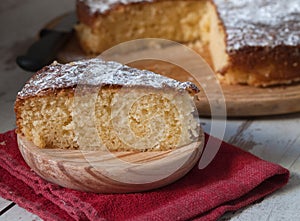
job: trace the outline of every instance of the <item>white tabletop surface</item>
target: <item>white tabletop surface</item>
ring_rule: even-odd
[[[291,177],[289,183],[285,187],[273,194],[267,197],[261,202],[247,207],[233,214],[227,214],[223,219],[252,221],[257,220],[265,221],[270,220],[300,220],[300,113],[280,116],[256,118],[250,119],[231,119],[227,121],[226,131],[224,140],[242,148],[266,160],[277,163],[287,168],[291,171]],[[75,0],[26,0],[22,1],[12,0],[2,0],[0,4],[0,25],[1,29],[0,42],[0,133],[15,128],[15,118],[13,108],[14,101],[17,92],[32,74],[21,70],[15,63],[16,56],[22,54],[34,40],[38,30],[51,19],[68,11],[74,10],[75,4]],[[30,213],[11,202],[0,198],[0,211],[3,211],[0,220],[25,220],[41,220],[37,216]],[[209,132],[210,123],[210,119],[203,119],[203,126],[206,132]]]

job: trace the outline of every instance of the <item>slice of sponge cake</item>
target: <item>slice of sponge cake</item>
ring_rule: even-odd
[[[82,149],[89,147],[96,149],[107,148],[111,150],[133,150],[137,151],[173,149],[180,146],[188,144],[198,139],[200,127],[198,114],[194,104],[195,94],[200,91],[195,85],[189,82],[182,83],[149,71],[134,69],[116,62],[108,62],[98,59],[91,59],[65,64],[54,63],[44,68],[35,74],[18,94],[15,106],[17,122],[17,133],[41,148]],[[95,139],[99,139],[101,144],[95,143]]]

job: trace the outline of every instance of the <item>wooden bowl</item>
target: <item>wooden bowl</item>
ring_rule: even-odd
[[[39,175],[46,180],[64,187],[84,191],[100,193],[124,193],[145,191],[161,187],[171,183],[182,177],[192,169],[199,159],[204,146],[204,136],[202,133],[200,141],[172,150],[167,151],[139,152],[116,152],[94,151],[69,150],[53,149],[43,149],[39,148],[23,137],[18,135],[18,143],[21,154],[28,165]]]

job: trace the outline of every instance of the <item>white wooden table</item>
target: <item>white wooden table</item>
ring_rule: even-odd
[[[242,119],[228,120],[224,140],[230,143],[240,147],[266,160],[278,163],[287,168],[291,171],[291,178],[287,186],[273,194],[267,197],[261,202],[243,209],[233,214],[229,214],[221,219],[253,221],[259,220],[263,221],[270,220],[300,220],[300,114],[292,114],[281,116],[250,119]],[[0,40],[0,133],[15,128],[13,105],[15,98],[17,92],[31,75],[31,73],[27,73],[16,66],[15,61],[16,56],[23,53],[33,41],[37,31],[46,23],[53,18],[75,8],[75,0],[29,0],[25,1],[9,0],[2,0],[0,4],[0,25],[1,29]],[[30,213],[11,202],[0,198],[0,220],[25,220],[41,220],[37,216]],[[204,129],[209,132],[210,121],[204,118],[203,123]]]

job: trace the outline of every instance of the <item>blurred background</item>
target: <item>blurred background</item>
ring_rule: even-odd
[[[40,30],[50,21],[56,17],[70,11],[75,10],[75,0],[21,0],[1,0],[0,5],[0,25],[1,29],[0,40],[0,133],[15,128],[15,120],[13,108],[17,92],[21,89],[24,84],[33,73],[25,71],[18,67],[15,61],[17,56],[25,53],[28,48],[36,39]]]

